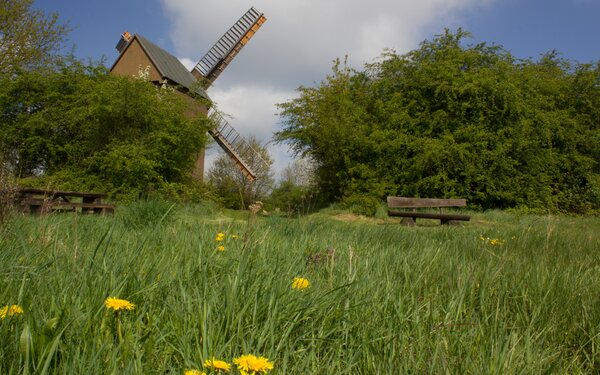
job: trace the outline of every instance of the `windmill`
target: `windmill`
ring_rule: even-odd
[[[264,14],[251,7],[208,51],[198,62],[190,73],[177,58],[138,34],[132,35],[127,32],[123,33],[116,47],[120,54],[118,58],[111,68],[112,73],[124,75],[135,75],[141,66],[148,66],[149,79],[156,84],[173,86],[177,88],[180,92],[189,94],[193,91],[197,94],[210,100],[206,91],[263,24],[266,20]],[[228,122],[213,106],[208,112],[205,108],[190,111],[195,115],[199,111],[205,113],[213,122],[215,126],[209,133],[219,145],[232,159],[247,179],[251,182],[255,180],[256,175],[243,156],[267,165],[260,155]],[[204,154],[203,150],[199,155],[196,167],[203,173]],[[196,87],[199,81],[201,88]]]
[[[193,75],[202,80],[203,89],[207,89],[231,62],[234,58],[247,43],[266,20],[264,14],[251,7],[211,48],[199,61],[192,70]],[[210,110],[209,116],[217,126],[208,132],[221,147],[232,159],[251,183],[256,177],[250,166],[243,160],[242,155],[252,154],[254,159],[266,164],[258,152],[252,148],[226,120],[217,110]]]

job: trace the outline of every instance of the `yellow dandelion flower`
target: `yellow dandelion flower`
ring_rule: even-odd
[[[300,277],[295,277],[292,282],[292,288],[295,289],[299,290],[303,290],[310,287],[310,282],[308,279]]]
[[[488,242],[492,245],[495,246],[501,245],[505,242],[503,240],[497,239],[492,239]]]
[[[191,370],[186,370],[184,373],[184,375],[206,375],[206,373],[204,372],[202,372],[196,369],[189,369]]]
[[[24,313],[24,311],[22,307],[18,305],[12,305],[8,306],[8,305],[1,308],[0,309],[0,318],[5,320],[6,316],[13,316],[20,315]]]
[[[230,237],[235,240],[239,238],[237,234],[234,234]]]
[[[213,369],[219,372],[227,372],[231,369],[231,365],[226,362],[221,360],[217,360],[213,357],[211,360],[207,359],[204,363],[204,367],[206,368]]]
[[[221,245],[220,244],[217,248],[217,250],[222,251],[224,251],[225,250],[225,246]]]
[[[126,310],[133,310],[135,309],[135,305],[127,300],[115,298],[114,297],[110,297],[105,300],[105,304],[106,308],[111,309],[115,311]]]
[[[234,359],[233,361],[237,366],[239,370],[242,374],[254,373],[259,372],[265,373],[274,368],[274,364],[264,357],[257,357],[253,355],[249,354],[250,355],[243,355],[239,357]]]
[[[220,232],[216,234],[215,241],[220,242],[224,240],[225,238],[225,234]]]

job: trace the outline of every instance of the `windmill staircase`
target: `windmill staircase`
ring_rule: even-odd
[[[217,110],[211,109],[208,115],[209,119],[213,121],[215,127],[208,132],[221,147],[232,159],[251,184],[256,178],[256,174],[246,161],[251,159],[253,165],[257,167],[263,166],[268,169],[268,163],[262,157],[259,152],[254,149],[227,121]]]
[[[266,20],[263,14],[259,12],[252,6],[215,44],[196,65],[192,70],[192,74],[198,78],[205,78],[204,87],[206,90],[223,71]]]
[[[267,19],[252,6],[214,45],[195,66],[191,72],[197,79],[204,79],[201,83],[204,89],[208,89],[217,78],[246,44]],[[268,165],[257,151],[252,148],[248,143],[223,117],[218,111],[211,109],[208,116],[216,126],[209,133],[221,147],[232,159],[251,183],[257,178],[248,161],[252,161],[252,165],[258,167],[262,164]]]

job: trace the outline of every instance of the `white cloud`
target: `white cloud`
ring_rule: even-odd
[[[252,5],[265,14],[268,20],[209,90],[209,95],[218,103],[221,110],[233,116],[232,125],[243,135],[254,134],[261,140],[268,141],[272,132],[279,129],[275,105],[293,97],[295,88],[301,85],[311,85],[322,80],[329,73],[333,59],[347,56],[350,67],[360,68],[363,64],[375,60],[386,47],[404,53],[417,47],[419,42],[443,31],[444,27],[454,28],[460,25],[461,14],[468,11],[470,15],[497,0],[371,0],[367,2],[359,0],[255,0],[251,2],[243,0],[161,0],[172,23],[170,37],[184,65],[191,67],[233,24]],[[277,164],[287,165],[286,160]]]
[[[197,62],[189,58],[183,57],[178,57],[179,61],[190,71],[193,69]]]
[[[235,127],[238,132],[244,136],[253,135],[260,141],[264,143],[270,141],[273,132],[279,129],[276,125],[278,121],[276,104],[284,102],[295,95],[294,91],[283,91],[268,87],[263,87],[255,85],[236,85],[229,88],[223,88],[216,86],[210,89],[210,95],[212,100],[216,103],[219,110],[230,116],[229,121],[231,125]]]
[[[349,55],[349,60],[356,68],[377,57],[383,49],[389,48],[404,52],[416,47],[421,40],[442,31],[445,26],[455,27],[461,11],[485,6],[494,0],[369,0],[320,0],[255,0],[251,2],[243,0],[204,0],[163,0],[163,4],[172,22],[170,35],[179,54],[197,61],[241,15],[254,4],[258,10],[264,12],[268,20],[219,79],[230,85],[245,82],[271,82],[283,86],[309,84],[320,80],[328,70],[333,59]]]

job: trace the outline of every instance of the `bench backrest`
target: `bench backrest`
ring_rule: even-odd
[[[387,203],[389,208],[429,208],[452,207],[466,207],[466,199],[447,199],[425,198],[392,197],[388,195],[387,199]]]

